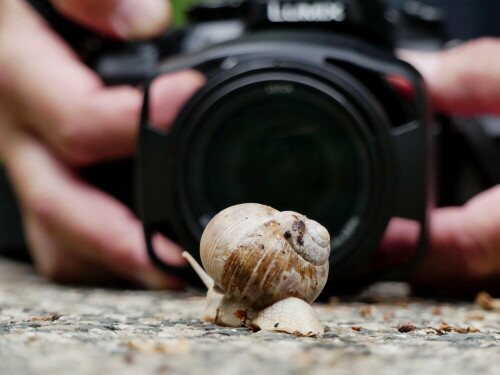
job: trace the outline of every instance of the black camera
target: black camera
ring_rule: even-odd
[[[231,0],[202,3],[187,12],[191,23],[183,29],[171,31],[154,41],[125,44],[78,36],[80,31],[68,32],[74,25],[53,23],[107,83],[142,83],[145,93],[135,165],[135,178],[138,214],[143,222],[148,251],[155,264],[167,273],[195,283],[199,279],[190,269],[167,266],[156,253],[152,241],[154,233],[161,233],[177,242],[199,260],[199,240],[206,224],[220,210],[237,203],[258,202],[282,210],[298,211],[326,226],[331,234],[331,269],[328,290],[359,285],[378,278],[393,277],[410,268],[424,254],[428,227],[427,215],[432,205],[432,149],[427,98],[421,77],[411,66],[395,58],[392,25],[384,2],[371,0]],[[185,69],[196,69],[207,77],[206,83],[184,106],[172,127],[166,132],[155,125],[150,109],[155,93],[154,87],[160,76]],[[375,273],[363,264],[374,255],[389,228],[394,228],[401,220],[415,227],[415,254],[411,261],[389,271]]]
[[[167,273],[185,277],[187,271],[166,265],[156,254],[151,238],[158,231],[179,243],[197,258],[199,241],[204,227],[215,214],[226,207],[243,202],[257,202],[283,210],[298,211],[326,226],[331,234],[331,277],[336,280],[350,278],[358,271],[359,280],[365,277],[358,266],[376,251],[392,219],[403,218],[416,224],[419,237],[414,261],[424,252],[427,229],[427,214],[431,200],[430,143],[427,99],[420,76],[413,68],[393,56],[391,27],[382,4],[376,1],[333,0],[317,1],[270,0],[202,4],[189,13],[195,23],[177,38],[182,54],[165,60],[146,84],[137,158],[137,178],[140,213],[150,254],[155,263]],[[150,105],[156,80],[164,74],[190,68],[202,71],[208,81],[185,105],[171,129],[164,131],[158,129],[150,118]]]

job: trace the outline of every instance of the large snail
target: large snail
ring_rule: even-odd
[[[322,335],[324,330],[310,305],[317,297],[324,287],[327,280],[329,267],[330,239],[328,232],[323,226],[301,214],[290,211],[279,211],[261,204],[248,203],[230,207],[217,214],[208,224],[201,238],[200,249],[202,263],[208,274],[208,276],[189,254],[185,254],[208,288],[207,305],[202,318],[206,321],[221,325],[238,327],[244,325],[254,329],[275,330],[305,336]]]

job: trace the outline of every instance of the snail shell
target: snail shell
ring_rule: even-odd
[[[250,203],[230,207],[217,214],[208,224],[202,236],[200,246],[201,257],[204,268],[214,281],[216,290],[255,309],[262,309],[290,297],[298,298],[308,303],[312,303],[323,289],[327,279],[329,267],[330,239],[328,232],[323,226],[301,214],[290,211],[281,212],[265,205]]]

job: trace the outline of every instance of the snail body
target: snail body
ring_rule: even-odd
[[[319,224],[303,215],[290,211],[279,211],[261,204],[248,203],[230,207],[217,214],[206,227],[200,242],[200,253],[203,265],[208,275],[203,276],[209,290],[207,294],[207,305],[203,316],[204,320],[227,326],[239,326],[243,324],[252,328],[277,330],[302,335],[318,335],[323,333],[323,328],[319,323],[310,304],[316,299],[326,284],[329,267],[330,238],[327,230]],[[198,273],[203,272],[200,266],[194,266]]]

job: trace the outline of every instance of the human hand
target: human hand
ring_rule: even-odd
[[[171,288],[180,285],[177,281],[163,275],[153,267],[146,253],[141,226],[135,216],[117,200],[83,181],[78,175],[79,168],[98,162],[129,156],[134,152],[142,100],[140,90],[126,86],[106,88],[95,73],[82,64],[70,49],[23,0],[0,0],[0,152],[18,197],[28,243],[36,264],[41,273],[52,280],[62,282],[98,282],[124,279],[153,288]],[[158,34],[167,26],[170,10],[165,0],[103,0],[99,1],[77,0],[52,0],[53,4],[68,18],[109,36],[120,38],[143,38]],[[188,71],[164,77],[158,85],[163,101],[161,109],[156,111],[162,123],[172,122],[177,112],[190,95],[203,83],[204,79],[199,73]],[[165,260],[175,265],[183,263],[178,245],[158,235],[153,241]]]
[[[443,288],[458,291],[473,291],[481,289],[500,290],[500,185],[474,197],[462,207],[451,207],[435,209],[431,217],[429,253],[410,279],[417,287],[432,288]],[[434,53],[401,52],[401,57],[416,67],[422,74],[427,84],[432,103],[436,110],[449,115],[471,116],[483,114],[500,115],[500,39],[489,38],[472,41],[444,52]],[[386,237],[380,256],[384,258],[399,258],[412,251],[415,235],[415,227],[404,221],[392,228]]]

